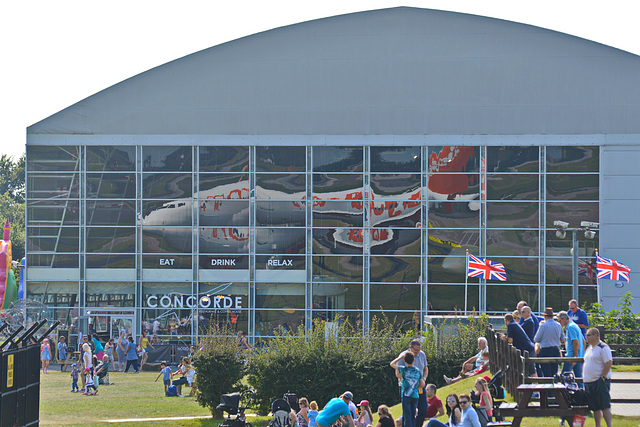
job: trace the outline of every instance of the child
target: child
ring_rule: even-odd
[[[370,409],[368,400],[363,400],[357,405],[360,409],[358,417],[355,423],[357,427],[370,427],[372,424],[373,417]]]
[[[316,418],[318,415],[318,406],[316,401],[312,401],[309,406],[308,416],[309,422],[309,427],[317,427]]]
[[[48,338],[45,338],[42,343],[41,348],[42,373],[45,374],[48,372],[48,368],[51,358],[51,354],[49,342]]]
[[[166,395],[168,390],[168,386],[171,385],[171,370],[167,365],[166,361],[162,361],[160,365],[161,369],[160,374],[159,374],[154,382],[157,382],[161,375],[163,376],[163,380],[165,392],[165,397]]]
[[[414,356],[411,352],[407,351],[399,356],[389,364],[396,372],[396,377],[402,380],[402,395],[403,427],[415,427],[415,414],[417,409],[418,399],[418,388],[424,387],[424,380],[419,369],[413,366]],[[397,366],[401,358],[404,358],[405,366]]]
[[[79,376],[77,364],[73,363],[71,366],[72,368],[71,375],[70,375],[72,379],[72,388],[71,392],[79,392],[78,381]]]
[[[90,368],[86,368],[85,371],[86,377],[86,381],[85,385],[86,391],[82,394],[85,395],[93,395],[97,394],[98,391],[94,383],[93,376],[92,377]]]

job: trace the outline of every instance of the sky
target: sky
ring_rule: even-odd
[[[640,27],[637,23],[636,2],[625,0],[592,1],[560,0],[519,1],[515,0],[424,0],[418,1],[366,0],[325,0],[321,1],[285,0],[208,0],[155,1],[141,0],[7,0],[0,3],[0,153],[18,157],[24,151],[27,127],[103,89],[156,66],[212,46],[270,29],[305,21],[352,12],[400,6],[409,6],[452,11],[486,16],[529,24],[562,32],[598,42],[640,55]]]

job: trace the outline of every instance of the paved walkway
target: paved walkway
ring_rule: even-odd
[[[635,398],[640,399],[640,376],[640,372],[613,372],[613,378],[631,378],[639,381],[637,384],[630,384],[612,383],[611,388],[611,398]],[[616,415],[627,416],[640,416],[640,403],[636,403],[632,404],[628,403],[612,403],[612,413]]]

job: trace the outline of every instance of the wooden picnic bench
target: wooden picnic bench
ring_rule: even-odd
[[[579,407],[570,405],[565,392],[565,384],[520,384],[517,389],[520,394],[520,398],[518,403],[502,403],[499,408],[501,417],[513,417],[512,425],[516,427],[520,426],[523,417],[556,417],[565,419],[572,425],[574,415],[585,415],[589,412],[588,407],[584,406]],[[538,393],[540,400],[538,405],[532,402],[533,393]],[[550,403],[549,393],[555,398],[554,403]]]

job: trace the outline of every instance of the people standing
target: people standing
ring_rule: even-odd
[[[514,320],[513,315],[509,313],[504,316],[505,324],[507,328],[507,335],[501,335],[501,339],[510,343],[516,348],[522,352],[527,351],[529,352],[530,356],[533,356],[535,350],[533,342],[529,338],[520,325]],[[529,376],[536,376],[535,368],[535,364],[531,363],[528,367],[528,372]]]
[[[309,410],[307,414],[308,415],[309,423],[309,427],[317,427],[316,418],[319,412],[318,411],[318,406],[316,401],[312,401],[309,405]]]
[[[48,338],[45,338],[42,343],[41,346],[41,353],[42,373],[44,374],[48,373],[48,367],[51,359],[51,355],[49,342]]]
[[[93,345],[93,349],[94,353],[99,361],[101,361],[104,355],[104,348],[100,341],[98,333],[94,333],[92,339]]]
[[[540,323],[543,319],[543,318],[538,316],[532,312],[531,313],[531,318],[534,324],[534,329],[535,327],[534,335],[537,330],[538,330]],[[521,301],[517,304],[517,309],[521,314],[522,312],[522,308],[526,306],[530,307],[525,300]],[[522,323],[524,323],[525,319],[521,316],[518,322],[522,327]]]
[[[428,364],[426,354],[421,350],[422,342],[418,339],[413,339],[410,344],[409,348],[403,352],[398,357],[398,365],[403,367],[404,363],[402,356],[406,353],[411,353],[414,357],[414,366],[421,372],[422,376],[423,384],[425,384],[428,376]],[[428,405],[424,388],[420,388],[418,391],[418,401],[417,414],[415,417],[415,423],[416,427],[421,427],[424,421],[428,409]],[[400,396],[402,397],[401,383],[399,381]]]
[[[576,357],[580,358],[584,357],[584,342],[582,333],[579,328],[570,318],[567,312],[561,310],[558,314],[558,318],[561,325],[565,328],[566,344],[566,357]],[[582,378],[582,372],[583,364],[580,362],[572,362],[574,363],[564,362],[562,369],[562,373],[573,372],[576,378]]]
[[[165,394],[166,395],[168,391],[168,388],[171,384],[171,369],[167,366],[167,362],[166,361],[162,361],[160,365],[161,366],[161,370],[154,382],[157,382],[161,375],[163,379]]]
[[[560,357],[560,344],[565,341],[565,336],[561,325],[554,320],[554,315],[553,308],[547,307],[544,313],[545,321],[540,327],[534,338],[536,345],[536,352],[539,357]],[[558,368],[558,363],[541,363],[540,366],[543,377],[553,377],[557,374]]]
[[[127,358],[127,346],[128,342],[125,337],[125,331],[121,329],[120,334],[118,340],[116,349],[118,357],[118,371],[124,372],[126,362]]]
[[[150,347],[154,351],[154,347],[151,345],[147,336],[148,334],[148,329],[144,329],[141,334],[139,340],[139,346],[142,354],[140,368],[141,370],[148,358],[148,352]]]
[[[534,324],[531,308],[527,306],[523,306],[521,310],[521,316],[522,322],[519,323],[531,341],[534,342],[534,337],[537,330],[535,322]]]
[[[414,361],[414,356],[412,352],[404,352],[402,357],[400,355],[389,364],[396,372],[396,377],[402,380],[402,395],[403,427],[416,427],[416,418],[415,416],[418,404],[418,388],[424,388],[424,380],[421,371],[413,365]],[[398,363],[401,358],[404,360],[404,366],[399,366]]]
[[[116,366],[115,363],[114,353],[115,347],[114,339],[112,338],[111,337],[105,345],[104,348],[105,355],[107,355],[110,362],[111,362],[112,368],[114,370]]]
[[[589,328],[586,334],[587,341],[589,345],[585,351],[583,371],[583,379],[588,400],[589,407],[593,412],[596,427],[600,427],[603,416],[607,427],[612,427],[612,418],[610,398],[610,392],[612,372],[612,355],[610,347],[601,340],[599,330],[595,328]]]
[[[589,323],[587,313],[583,309],[579,308],[577,301],[573,299],[569,301],[569,309],[568,314],[571,320],[579,327],[584,338],[586,339],[586,332],[589,327]]]
[[[309,406],[307,398],[301,397],[298,402],[300,409],[296,415],[298,427],[309,427],[308,405]]]
[[[128,339],[126,355],[126,361],[127,359],[126,367],[124,373],[128,372],[130,366],[133,366],[135,374],[139,373],[138,360],[138,356],[136,352],[136,346],[134,342],[133,337],[129,334]]]
[[[59,337],[58,348],[58,359],[60,362],[60,371],[62,372],[66,371],[67,349],[66,337],[63,335]]]

